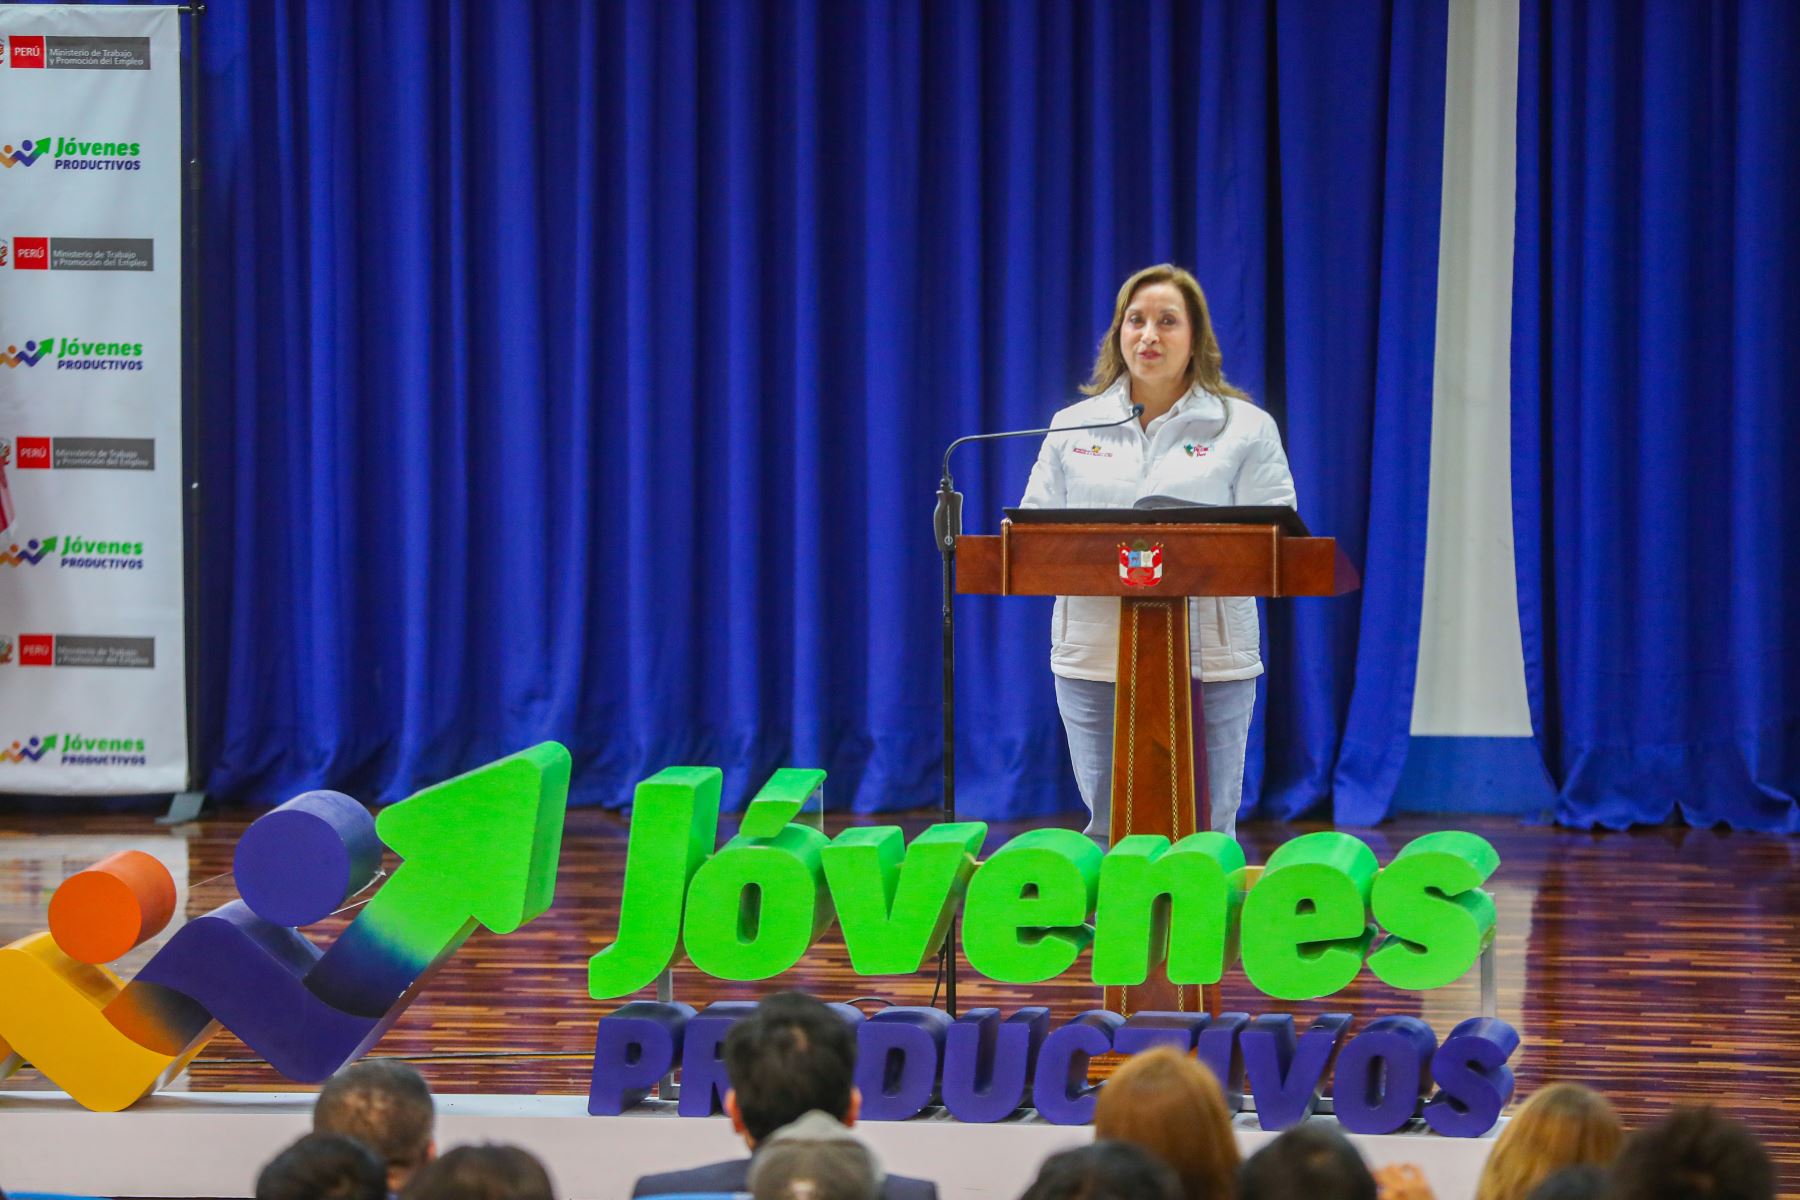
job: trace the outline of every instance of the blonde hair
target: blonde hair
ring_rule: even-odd
[[[1624,1134],[1618,1114],[1604,1096],[1580,1084],[1560,1083],[1547,1086],[1534,1093],[1503,1128],[1486,1162],[1477,1187],[1476,1200],[1524,1200],[1548,1175],[1567,1167],[1581,1165],[1606,1166],[1617,1156]]]
[[[1119,289],[1110,326],[1101,340],[1090,380],[1080,390],[1087,395],[1097,395],[1109,389],[1127,371],[1120,345],[1120,331],[1131,300],[1143,287],[1164,283],[1173,284],[1183,295],[1193,336],[1193,350],[1183,376],[1184,386],[1190,389],[1196,385],[1213,394],[1250,401],[1249,395],[1229,383],[1223,375],[1221,353],[1204,294],[1196,278],[1184,269],[1168,262],[1139,270],[1128,278]]]
[[[1129,1142],[1156,1155],[1176,1172],[1187,1200],[1226,1200],[1235,1195],[1239,1156],[1223,1094],[1211,1072],[1194,1058],[1167,1046],[1130,1057],[1100,1089],[1094,1118],[1095,1138]]]

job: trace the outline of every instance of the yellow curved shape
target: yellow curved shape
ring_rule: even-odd
[[[160,1053],[138,1043],[120,1029],[104,1010],[125,992],[125,982],[104,967],[81,963],[62,953],[48,932],[39,932],[0,949],[0,1050],[8,1053],[0,1065],[28,1062],[84,1107],[96,1111],[121,1111],[179,1074],[208,1042],[218,1026],[209,1025],[176,1055]]]

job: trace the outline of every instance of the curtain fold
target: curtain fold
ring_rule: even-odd
[[[1559,792],[1558,820],[1582,827],[1668,822],[1800,832],[1800,646],[1795,620],[1800,574],[1791,550],[1800,531],[1800,354],[1792,335],[1800,323],[1800,99],[1791,78],[1800,47],[1800,10],[1789,4],[1730,0],[1708,5],[1646,5],[1617,0],[1578,5],[1524,0],[1521,24],[1513,365],[1514,508],[1521,620],[1534,732]]]
[[[868,811],[932,805],[939,799],[937,566],[929,520],[939,454],[961,432],[1036,426],[1073,398],[1125,274],[1163,258],[1191,265],[1209,292],[1229,375],[1274,413],[1288,441],[1305,517],[1366,565],[1363,594],[1270,607],[1266,729],[1259,723],[1249,772],[1272,816],[1321,811],[1360,825],[1383,815],[1405,752],[1422,575],[1443,114],[1445,0],[1323,6],[1242,0],[1154,4],[901,2],[523,4],[259,2],[209,9],[205,33],[205,470],[203,751],[213,792],[267,803],[320,784],[381,801],[548,736],[574,750],[576,801],[623,805],[636,781],[673,762],[721,765],[735,805],[780,764],[827,767],[830,805]],[[964,814],[999,818],[1078,809],[1047,669],[1048,601],[970,597],[959,605],[959,804]],[[972,532],[989,531],[1021,491],[1036,447],[1020,442],[963,452],[955,465]]]
[[[1370,825],[1387,815],[1409,743],[1423,587],[1442,172],[1447,6],[1420,3],[1380,10],[1350,6],[1284,8],[1276,25],[1277,207],[1281,221],[1274,250],[1279,281],[1265,327],[1281,339],[1264,354],[1278,359],[1265,390],[1282,424],[1304,514],[1314,528],[1337,537],[1363,572],[1363,590],[1347,600],[1290,602],[1272,609],[1268,685],[1270,711],[1262,811],[1287,820],[1312,810],[1326,797],[1339,824]]]

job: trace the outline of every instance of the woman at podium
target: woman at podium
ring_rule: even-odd
[[[1148,501],[1295,507],[1296,497],[1289,467],[1274,420],[1223,377],[1221,355],[1202,290],[1192,274],[1168,263],[1135,272],[1119,289],[1110,328],[1100,343],[1091,379],[1081,389],[1089,398],[1058,411],[1033,467],[1021,507],[1132,508]],[[1058,597],[1053,610],[1051,666],[1077,783],[1091,816],[1086,832],[1104,845],[1110,842],[1114,694],[1120,606],[1116,597]],[[1189,602],[1192,677],[1201,681],[1210,828],[1234,836],[1256,677],[1262,673],[1256,603],[1249,597],[1199,598]],[[1067,430],[1127,417],[1134,405],[1143,405],[1141,416],[1108,429]]]

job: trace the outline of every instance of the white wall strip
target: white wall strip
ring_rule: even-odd
[[[1412,721],[1414,735],[1494,737],[1530,735],[1516,597],[1510,489],[1509,372],[1519,20],[1518,0],[1450,0],[1443,186],[1428,532],[1420,648]]]

